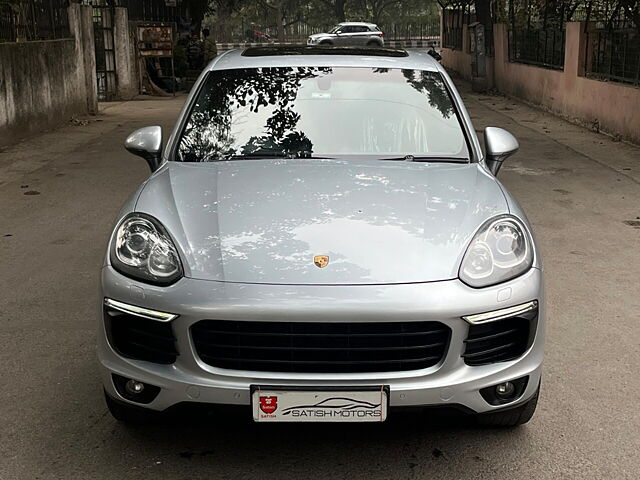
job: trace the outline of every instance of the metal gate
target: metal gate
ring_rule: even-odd
[[[114,14],[114,7],[109,5],[93,5],[93,21],[95,44],[96,72],[98,98],[102,101],[108,101],[112,100],[116,97],[117,85],[117,79],[115,66],[114,32],[113,24]]]

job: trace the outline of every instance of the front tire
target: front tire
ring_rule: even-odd
[[[160,415],[159,412],[154,411],[119,401],[113,398],[105,392],[104,393],[107,406],[109,411],[114,418],[120,422],[127,424],[146,424],[153,423],[159,420]]]
[[[503,428],[514,427],[525,424],[533,417],[537,404],[539,395],[540,387],[538,389],[532,398],[524,404],[514,408],[502,411],[480,414],[476,417],[479,424],[484,426],[493,427],[501,427]]]

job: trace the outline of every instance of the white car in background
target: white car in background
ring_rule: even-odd
[[[307,45],[324,45],[347,46],[359,46],[384,47],[384,34],[377,25],[371,23],[359,22],[344,22],[335,26],[327,33],[320,33],[311,35],[307,41]]]

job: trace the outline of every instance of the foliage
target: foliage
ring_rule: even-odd
[[[255,28],[260,30],[271,29],[277,32],[276,37],[282,37],[284,28],[298,24],[308,26],[320,31],[340,21],[371,21],[382,25],[396,23],[437,21],[439,14],[438,6],[435,0],[211,0],[213,14],[206,20],[207,24],[216,25],[227,31],[239,31],[243,28]]]
[[[185,128],[179,147],[180,158],[184,161],[211,161],[232,155],[271,154],[276,153],[281,156],[305,156],[313,153],[313,144],[304,132],[299,129],[300,113],[294,109],[294,104],[303,81],[320,78],[333,72],[331,67],[277,67],[243,70],[229,70],[223,75],[212,76],[204,87]],[[422,93],[430,106],[439,110],[445,119],[453,115],[452,103],[443,81],[438,73],[403,69],[402,73],[408,85]],[[234,122],[248,122],[248,115],[259,113],[266,109],[270,112],[261,135],[254,135],[242,146],[231,134]],[[384,75],[391,71],[387,68],[373,69],[374,74]]]
[[[320,76],[331,70],[322,68],[301,67],[293,70],[288,68],[276,68],[245,70],[232,70],[216,78],[216,88],[209,88],[199,100],[187,125],[179,149],[182,160],[190,161],[201,161],[214,160],[218,157],[237,153],[250,154],[261,150],[274,151],[312,151],[313,146],[303,133],[295,129],[300,117],[291,110],[291,105],[303,80]],[[235,141],[230,135],[232,122],[231,111],[239,107],[248,108],[250,112],[256,113],[261,109],[270,106],[275,107],[264,135],[260,137],[252,137],[247,144],[242,147],[241,152],[236,152],[232,147]]]
[[[499,22],[522,26],[550,27],[561,28],[564,22],[573,21],[593,21],[600,22],[613,26],[628,25],[633,22],[640,27],[640,0],[497,0],[494,5],[494,15]],[[476,0],[476,4],[480,2],[486,2],[490,0]]]
[[[441,7],[448,10],[475,15],[475,20],[486,25],[490,23],[506,23],[518,28],[551,28],[562,29],[565,22],[576,21],[585,21],[596,22],[611,29],[620,28],[626,28],[634,26],[640,31],[640,0],[437,0]]]

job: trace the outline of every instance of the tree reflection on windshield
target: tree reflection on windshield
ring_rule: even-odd
[[[303,132],[295,130],[300,116],[291,109],[291,102],[295,100],[302,81],[331,72],[331,68],[314,68],[310,67],[290,68],[275,68],[230,70],[216,76],[215,85],[204,90],[196,104],[184,132],[179,149],[179,155],[183,161],[206,161],[215,160],[221,157],[240,154],[277,153],[287,156],[303,152],[312,152],[313,145]],[[258,113],[262,107],[276,106],[271,116],[266,122],[266,132],[260,136],[252,136],[247,143],[238,148],[231,133],[233,122],[239,123],[248,120],[242,116],[233,119],[231,112],[239,108],[248,109],[250,113]]]
[[[261,136],[253,136],[249,140],[242,148],[242,154],[256,154],[262,152],[278,152],[287,157],[294,156],[309,156],[313,150],[313,145],[309,139],[303,132],[296,130],[296,127],[300,118],[300,114],[294,112],[290,107],[285,105],[278,108],[266,122],[266,134]]]
[[[178,146],[178,160],[190,162],[203,162],[243,157],[269,157],[306,158],[314,156],[335,156],[364,155],[376,158],[400,155],[451,157],[468,157],[466,142],[444,81],[438,72],[403,69],[342,67],[272,67],[223,70],[210,72],[189,117]]]
[[[436,72],[407,69],[403,69],[402,73],[409,85],[419,92],[425,94],[431,107],[437,108],[445,119],[449,118],[453,113],[453,105],[441,76]],[[387,68],[375,68],[371,70],[377,74],[384,74],[389,73],[391,69]]]
[[[444,82],[439,74],[435,72],[404,69],[402,72],[406,79],[408,84],[417,90],[427,95],[429,105],[439,110],[444,118],[447,119],[453,114],[453,105],[445,86]]]

